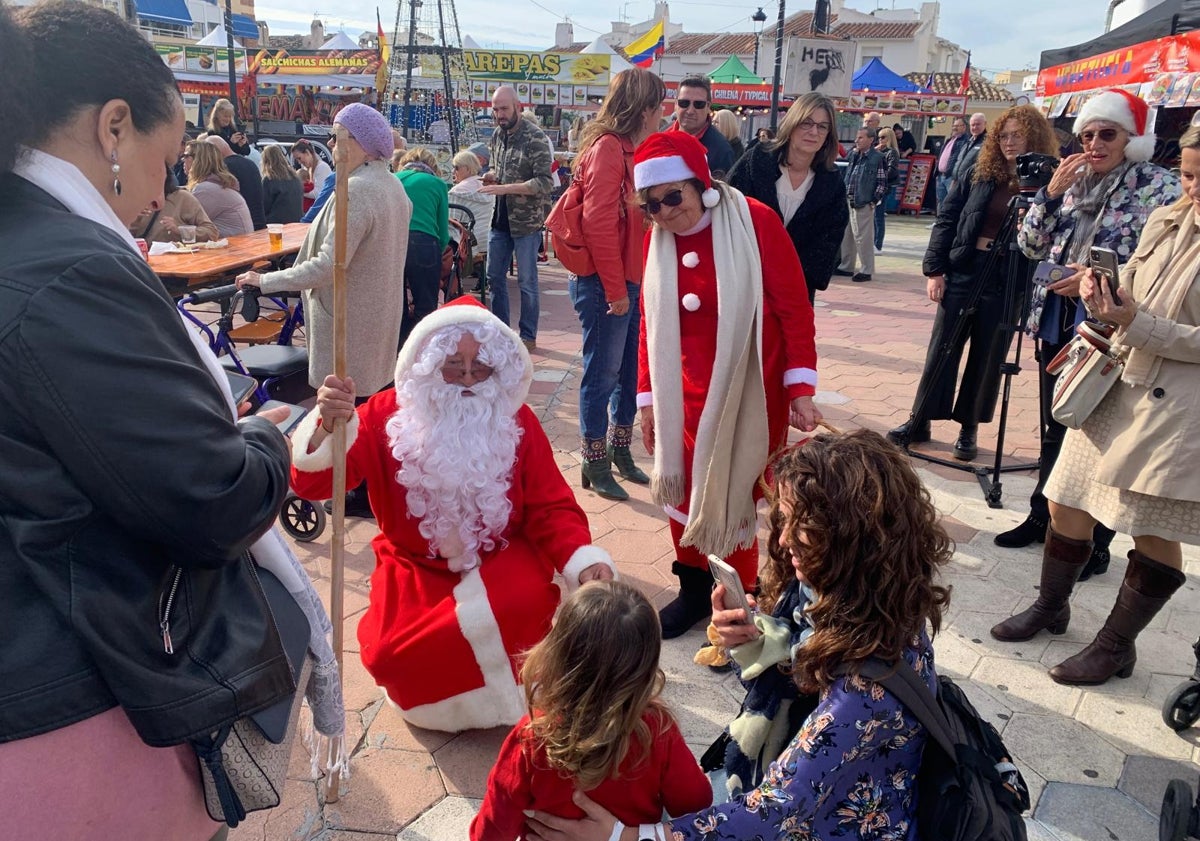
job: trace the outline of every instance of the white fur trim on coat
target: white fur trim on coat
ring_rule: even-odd
[[[400,711],[407,721],[419,727],[449,732],[514,725],[526,712],[522,687],[514,680],[510,659],[503,645],[500,628],[493,612],[479,569],[462,574],[461,582],[454,588],[457,618],[463,634],[476,658],[476,662],[484,678],[484,686],[440,701]],[[436,676],[430,675],[424,679],[436,680]]]
[[[398,385],[404,382],[429,338],[435,333],[445,328],[469,324],[496,323],[501,329],[501,333],[514,343],[524,366],[524,370],[518,392],[512,395],[512,412],[516,412],[525,401],[532,381],[533,365],[528,351],[517,332],[501,321],[486,308],[465,304],[444,306],[425,316],[413,330],[399,352],[395,372],[395,381]]]
[[[314,452],[308,452],[309,444],[321,419],[319,412],[314,410],[310,412],[297,426],[291,435],[293,452],[292,465],[301,472],[319,472],[333,468],[333,458],[332,435],[328,436]],[[357,413],[349,419],[346,426],[347,452],[357,438],[359,426],[359,418]]]
[[[653,406],[653,396],[652,392],[639,392],[636,396],[635,400],[637,409]]]
[[[680,182],[699,177],[696,173],[692,172],[682,156],[678,155],[649,158],[635,165],[634,169],[635,189],[639,190],[673,182]]]
[[[601,563],[606,565],[612,570],[614,578],[618,577],[615,565],[607,551],[595,545],[585,545],[580,547],[573,553],[562,571],[567,583],[569,592],[577,589],[580,585],[579,575],[586,569],[594,564]]]
[[[793,385],[804,384],[812,385],[815,388],[817,384],[817,371],[807,368],[795,368],[784,371],[783,384],[786,388]]]

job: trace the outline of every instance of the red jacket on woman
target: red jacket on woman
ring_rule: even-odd
[[[585,153],[578,158],[572,178],[581,180],[583,192],[583,218],[582,233],[593,270],[582,274],[599,274],[608,303],[627,297],[626,281],[641,284],[643,271],[642,246],[645,228],[642,214],[636,203],[633,176],[633,144],[628,138],[609,133],[595,140]]]

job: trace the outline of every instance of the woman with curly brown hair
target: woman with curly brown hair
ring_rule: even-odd
[[[745,779],[745,793],[733,800],[672,821],[666,835],[680,841],[710,837],[719,825],[721,838],[859,836],[857,829],[868,822],[893,828],[897,838],[912,838],[917,800],[916,777],[926,739],[925,729],[897,698],[879,684],[858,675],[860,664],[872,657],[915,669],[932,693],[936,680],[927,625],[936,633],[949,600],[949,590],[936,583],[937,570],[951,559],[952,546],[929,496],[906,457],[875,432],[861,430],[846,436],[821,435],[783,453],[773,466],[774,486],[769,495],[771,535],[760,606],[750,625],[743,610],[723,610],[723,587],[713,592],[713,623],[752,694],[757,680],[781,683],[774,707],[782,718],[769,722],[772,732],[786,726],[787,710],[799,704],[796,691],[817,695],[816,705],[781,753],[769,740],[758,748],[764,757],[776,756],[761,779]],[[529,826],[544,841],[651,837],[616,828],[614,816],[584,798],[575,799],[589,817],[574,823],[535,811]]]
[[[931,420],[952,419],[962,425],[953,449],[955,458],[969,462],[977,456],[977,426],[992,419],[998,395],[1001,364],[1007,355],[1011,334],[998,330],[1004,310],[1006,254],[996,259],[989,253],[1006,217],[1010,199],[1017,194],[1016,158],[1028,152],[1057,155],[1057,141],[1047,119],[1033,106],[1023,105],[1007,109],[996,122],[996,129],[987,134],[976,164],[957,178],[939,211],[923,262],[929,299],[938,306],[921,378],[908,421],[887,435],[897,444],[930,442]],[[970,341],[970,347],[955,400],[955,384],[964,347]],[[984,287],[973,312],[966,312],[966,305],[979,286]]]

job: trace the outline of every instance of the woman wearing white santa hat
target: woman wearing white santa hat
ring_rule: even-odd
[[[634,179],[641,207],[654,224],[647,234],[639,355],[638,401],[644,442],[655,459],[651,496],[668,513],[676,556],[673,570],[680,582],[680,595],[661,611],[664,639],[678,636],[711,614],[708,554],[724,557],[737,571],[746,590],[754,588],[757,571],[755,500],[761,475],[772,453],[786,443],[788,425],[810,432],[822,417],[812,402],[817,382],[813,311],[805,295],[794,292],[806,288],[800,263],[779,217],[766,206],[711,178],[702,144],[686,132],[663,132],[650,136],[634,153]]]
[[[1050,510],[1042,489],[1057,459],[1066,430],[1049,412],[1055,378],[1044,369],[1073,335],[1076,325],[1087,316],[1077,296],[1093,245],[1113,250],[1121,267],[1133,256],[1148,218],[1154,209],[1177,200],[1182,193],[1178,175],[1149,162],[1156,140],[1148,125],[1149,108],[1143,100],[1117,88],[1093,96],[1083,107],[1073,127],[1083,151],[1065,158],[1047,186],[1036,195],[1018,236],[1018,244],[1030,259],[1045,259],[1068,268],[1061,279],[1047,286],[1034,286],[1026,330],[1039,342],[1039,378],[1043,396],[1043,434],[1038,481],[1030,500],[1030,513],[1023,523],[995,537],[996,544],[1016,549],[1045,539]],[[1091,554],[1079,577],[1080,581],[1107,571],[1114,531],[1097,524]]]

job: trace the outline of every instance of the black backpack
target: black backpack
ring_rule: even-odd
[[[961,689],[947,676],[939,676],[937,696],[933,696],[916,672],[903,661],[897,666],[873,659],[861,663],[859,674],[884,686],[923,724],[929,735],[917,779],[918,804],[917,827],[920,841],[1028,841],[1022,814],[1030,809],[1029,790],[996,729],[980,716]]]

